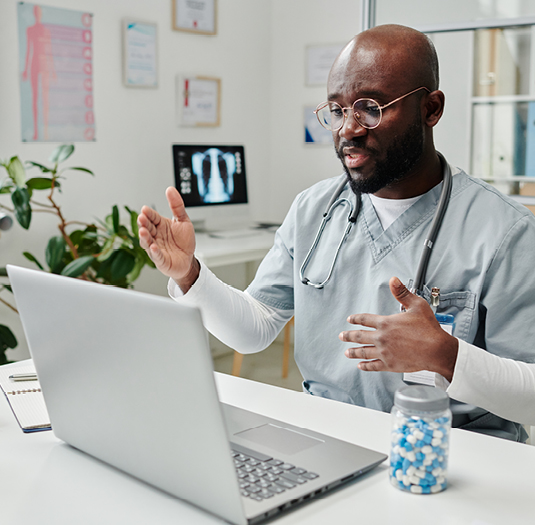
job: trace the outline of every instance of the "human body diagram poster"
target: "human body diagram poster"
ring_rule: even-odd
[[[42,6],[21,2],[18,6],[19,63],[21,103],[21,125],[22,141],[27,142],[53,141],[58,142],[82,142],[95,140],[95,120],[93,103],[92,52],[92,15],[85,12]]]

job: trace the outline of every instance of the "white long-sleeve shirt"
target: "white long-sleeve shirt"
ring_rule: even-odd
[[[202,262],[198,279],[185,296],[173,280],[169,281],[168,292],[173,299],[197,307],[201,310],[206,328],[216,337],[229,346],[242,353],[255,353],[269,346],[294,313],[292,310],[282,310],[270,307],[256,300],[247,293],[236,289],[220,281]],[[451,398],[480,407],[502,417],[518,423],[535,425],[535,365],[496,356],[459,339],[459,350],[452,380],[446,391]]]

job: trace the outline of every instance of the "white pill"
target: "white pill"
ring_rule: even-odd
[[[400,449],[399,445],[395,445],[392,449],[393,454],[399,454]]]
[[[401,447],[400,447],[399,451],[399,455],[404,458],[406,457],[407,452],[405,448]]]
[[[416,435],[415,437],[416,431],[415,434],[408,435],[406,439],[406,441],[412,444],[415,444],[417,440]]]
[[[416,456],[414,452],[415,451],[409,451],[411,452],[407,452],[406,457],[409,461],[413,462],[416,461]]]
[[[441,491],[442,490],[442,486],[438,484],[431,486],[430,489],[431,493],[436,493]]]
[[[444,435],[442,431],[438,430],[434,430],[433,435],[434,438],[442,439],[442,438]]]
[[[421,453],[427,454],[425,455],[432,453],[432,447],[428,445],[422,447],[421,451],[423,452]]]
[[[412,465],[408,467],[406,471],[406,475],[410,477],[412,475],[416,472],[417,469]]]
[[[439,467],[436,468],[431,471],[432,475],[436,477],[443,474],[443,469]]]
[[[393,478],[390,478],[391,484],[396,487],[398,487],[398,482],[395,478],[391,477]]]
[[[422,465],[425,467],[429,466],[430,465],[431,465],[433,460],[431,459],[426,458],[425,460],[424,458]]]
[[[413,474],[421,479],[423,479],[425,477],[426,473],[425,471],[418,470],[417,471]]]
[[[411,486],[410,490],[412,493],[421,494],[422,492],[422,487],[418,485],[415,485]]]
[[[419,430],[415,430],[413,434],[414,438],[415,436],[415,441],[423,439],[424,435],[424,433],[423,432]]]
[[[428,455],[427,454],[426,459],[428,459],[432,461],[438,457],[436,453],[432,453]]]
[[[402,469],[397,469],[395,473],[396,478],[398,481],[402,481],[403,477],[403,474]]]
[[[441,484],[445,482],[445,480],[444,476],[438,476],[436,480],[437,484]]]
[[[435,447],[440,445],[441,443],[441,439],[437,438],[433,438],[431,442],[431,446]]]
[[[409,476],[404,475],[402,479],[403,484],[408,487],[411,483],[409,477]]]
[[[420,478],[415,475],[413,475],[409,477],[409,479],[410,483],[414,485],[419,485],[420,481]]]

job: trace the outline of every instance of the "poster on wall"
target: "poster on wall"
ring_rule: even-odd
[[[306,144],[310,144],[333,145],[333,139],[332,132],[323,127],[319,122],[314,112],[315,108],[314,106],[305,106],[303,114],[304,130],[304,141]]]
[[[343,48],[344,44],[336,44],[334,45],[315,45],[307,46],[306,51],[306,85],[311,86],[326,86],[329,72],[336,58]]]
[[[81,11],[37,5],[23,2],[17,4],[18,14],[19,62],[21,105],[21,133],[23,142],[86,142],[95,140],[95,119],[93,103],[92,50],[92,14]]]
[[[182,126],[220,126],[220,100],[221,80],[218,78],[199,76],[179,76],[177,82],[177,103],[179,110],[178,114],[179,124]]]
[[[130,20],[123,20],[123,81],[126,87],[142,87],[155,88],[158,86],[157,77],[157,26],[153,23]]]

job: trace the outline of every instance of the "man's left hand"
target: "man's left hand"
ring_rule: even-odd
[[[342,341],[361,344],[365,346],[350,348],[345,351],[346,357],[366,360],[358,364],[360,370],[369,371],[411,372],[426,370],[439,373],[451,382],[458,351],[458,340],[445,332],[437,321],[431,308],[426,300],[411,293],[397,277],[391,277],[389,284],[391,292],[406,310],[402,313],[386,316],[371,314],[354,314],[347,319],[349,323],[366,327],[374,330],[356,330],[343,332],[338,336]]]

